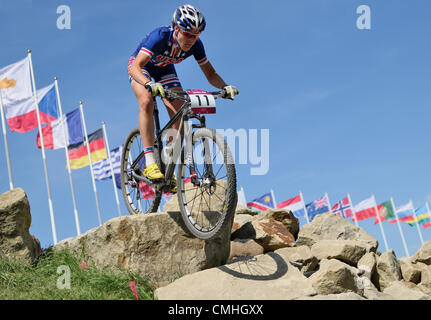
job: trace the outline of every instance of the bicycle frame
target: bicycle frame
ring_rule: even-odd
[[[184,103],[178,111],[162,129],[160,129],[159,112],[157,104],[156,97],[153,97],[154,109],[153,114],[154,118],[156,135],[155,141],[156,142],[159,150],[158,155],[159,159],[158,159],[162,166],[161,170],[166,169],[164,175],[164,184],[167,184],[170,180],[173,174],[183,143],[184,137],[186,137],[186,146],[191,148],[192,144],[192,129],[197,128],[202,128],[206,127],[205,116],[196,115],[190,111],[190,102],[188,99],[184,99]],[[176,136],[173,141],[173,156],[170,158],[166,166],[162,160],[162,154],[163,150],[162,137],[165,132],[175,124],[180,117],[182,117],[179,129]],[[145,155],[143,150],[131,165],[131,174],[136,180],[144,182],[153,187],[160,184],[152,181],[142,176],[135,173],[136,167]],[[190,168],[192,179],[192,183],[196,183],[196,179],[193,175],[194,169],[193,159],[191,159]],[[188,120],[194,118],[199,120],[200,124],[193,124],[190,128]],[[212,173],[212,166],[210,165],[210,161],[205,161],[208,172]],[[187,160],[188,154],[192,155],[191,149],[186,151],[186,155],[185,157]],[[204,146],[205,151],[209,147],[207,141]],[[209,153],[204,151],[205,155]]]

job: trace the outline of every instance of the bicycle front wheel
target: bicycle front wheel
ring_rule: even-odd
[[[124,144],[121,160],[121,186],[124,202],[130,214],[134,214],[156,212],[159,206],[162,195],[163,194],[141,181],[135,179],[132,174],[131,164],[136,160],[143,150],[143,148],[139,128],[134,128],[129,134]],[[145,169],[145,156],[138,163],[138,164],[133,170],[137,175],[141,175]],[[157,159],[158,157],[158,149],[156,145],[154,147],[154,154]]]
[[[198,238],[205,240],[215,237],[223,228],[231,228],[232,222],[237,200],[236,193],[236,175],[234,162],[229,148],[223,137],[217,134],[215,130],[208,128],[200,128],[193,133],[193,142],[191,147],[183,147],[180,164],[177,169],[177,182],[179,206],[186,226],[192,234]]]

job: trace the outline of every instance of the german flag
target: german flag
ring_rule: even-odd
[[[89,143],[92,163],[99,161],[107,158],[107,154],[102,129],[98,129],[98,130],[88,135],[88,139]],[[87,146],[83,140],[82,142],[75,144],[69,145],[68,155],[69,153],[70,163],[71,169],[78,169],[89,165],[89,159],[87,150]]]

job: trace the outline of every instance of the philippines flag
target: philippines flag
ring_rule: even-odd
[[[247,207],[254,210],[260,211],[264,211],[270,209],[275,208],[275,205],[270,192],[260,197],[255,199],[250,202],[247,202]]]
[[[297,218],[304,216],[305,213],[304,208],[304,204],[302,199],[301,194],[298,195],[292,198],[281,202],[277,204],[277,208],[286,210],[290,210]]]
[[[36,107],[33,97],[29,97],[25,99],[13,101],[6,105],[6,118],[11,130],[16,132],[23,133],[37,128],[38,126]],[[41,124],[52,122],[58,118],[56,98],[54,83],[41,89],[37,90],[37,99],[39,108]]]
[[[65,141],[66,139],[67,146],[78,143],[84,140],[80,112],[79,107],[63,116],[62,118],[49,123],[48,125],[42,128],[42,130],[44,141],[44,147],[50,149],[56,149],[65,147]],[[41,149],[40,134],[38,131],[37,138],[37,146]]]
[[[332,207],[331,211],[345,218],[352,217],[353,215],[352,205],[348,196],[346,196],[338,202]]]

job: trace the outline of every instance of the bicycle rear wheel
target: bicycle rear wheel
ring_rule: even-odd
[[[121,162],[121,182],[123,198],[130,214],[134,214],[156,212],[159,206],[162,195],[163,194],[143,182],[136,180],[131,173],[131,165],[141,153],[143,149],[139,128],[134,128],[129,134],[125,141],[122,153]],[[140,176],[145,169],[145,156],[139,162],[138,167],[133,171]],[[158,159],[158,149],[156,145],[154,147],[154,157]]]
[[[200,128],[193,133],[193,141],[190,154],[185,146],[182,151],[180,164],[177,169],[178,202],[185,225],[194,236],[206,240],[214,237],[225,228],[231,228],[235,208],[237,200],[236,191],[236,175],[234,162],[229,148],[225,140],[212,129],[208,128]]]

